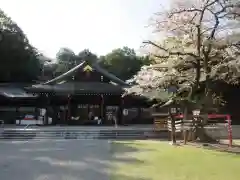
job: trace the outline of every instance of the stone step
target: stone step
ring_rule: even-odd
[[[155,132],[152,130],[124,130],[119,129],[109,130],[96,130],[98,129],[92,130],[77,130],[69,129],[71,130],[61,129],[47,129],[49,130],[41,129],[16,129],[12,130],[6,129],[0,133],[0,139],[54,139],[136,139],[157,138],[166,138],[168,133],[164,132]]]

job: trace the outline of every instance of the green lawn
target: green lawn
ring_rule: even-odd
[[[240,155],[235,155],[227,153],[219,152],[186,146],[182,146],[174,147],[165,142],[149,141],[126,141],[124,142],[116,142],[112,143],[112,151],[116,157],[113,160],[113,167],[111,175],[111,180],[240,180]]]

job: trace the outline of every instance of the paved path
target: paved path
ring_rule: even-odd
[[[108,180],[111,155],[110,148],[110,143],[106,140],[75,140],[49,141],[36,142],[0,142],[0,180]]]

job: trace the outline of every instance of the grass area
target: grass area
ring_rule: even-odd
[[[123,142],[114,142],[112,145],[112,150],[114,154],[112,174],[111,175],[111,180],[228,180],[240,180],[240,175],[239,169],[240,167],[240,156],[223,152],[219,152],[188,146],[177,146],[179,147],[172,146],[165,142],[143,141],[127,141]]]

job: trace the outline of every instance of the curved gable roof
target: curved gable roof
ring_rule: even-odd
[[[76,73],[79,69],[85,65],[86,63],[84,60],[83,62],[76,66],[70,70],[53,79],[48,81],[44,83],[41,84],[48,85],[53,84],[60,80],[62,80],[67,77],[71,76]]]
[[[92,63],[84,61],[83,62],[73,68],[65,73],[57,77],[42,84],[47,85],[55,84],[57,82],[61,80],[63,80],[67,77],[72,76],[76,73],[77,73],[78,70],[82,68],[87,64],[100,73],[104,76],[107,77],[113,82],[119,85],[129,87],[127,86],[131,86],[129,84],[120,79],[114,75],[110,73],[101,67],[99,66],[98,62]]]

